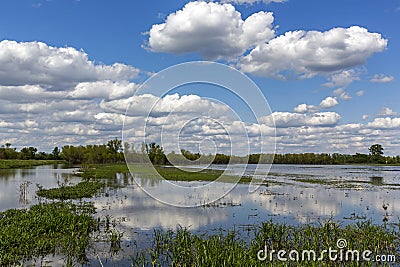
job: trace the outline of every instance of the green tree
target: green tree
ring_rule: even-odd
[[[52,152],[51,155],[54,160],[56,160],[60,159],[60,149],[57,147],[55,147]]]
[[[22,148],[20,153],[21,155],[21,159],[29,160],[30,159],[35,159],[36,151],[37,153],[37,148],[33,147],[26,147]]]
[[[369,149],[371,161],[376,163],[381,161],[383,158],[384,151],[383,153],[384,148],[379,144],[373,144]]]
[[[115,138],[117,139],[115,139],[108,141],[107,146],[107,147],[111,154],[114,162],[116,162],[119,158],[119,154],[122,149],[122,141]]]
[[[61,157],[62,158],[67,161],[71,164],[78,164],[83,162],[84,158],[84,149],[82,146],[78,147],[70,146],[67,145],[62,148],[62,151],[60,155]]]
[[[162,147],[154,142],[149,144],[144,145],[148,156],[150,160],[153,164],[164,164],[168,161],[167,160]]]

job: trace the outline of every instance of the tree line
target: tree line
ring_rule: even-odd
[[[18,152],[16,148],[12,148],[10,142],[0,147],[0,159],[10,159],[33,160],[64,160],[71,164],[109,163],[124,162],[124,156],[122,152],[122,141],[117,139],[107,141],[107,144],[97,145],[76,146],[66,145],[61,148],[57,147],[54,148],[51,153],[41,152],[40,153],[36,147],[24,147]]]
[[[165,154],[163,147],[155,143],[135,145],[126,143],[122,144],[122,140],[114,139],[102,145],[94,145],[78,146],[66,145],[61,148],[55,147],[51,153],[40,152],[34,147],[25,147],[18,151],[8,143],[0,147],[0,159],[49,160],[64,160],[72,164],[95,164],[125,162],[145,162],[151,161],[154,165],[183,164],[227,164],[231,163],[244,164],[248,163],[252,164],[263,163],[286,164],[314,164],[318,165],[345,164],[400,164],[400,156],[384,156],[384,148],[379,144],[372,145],[369,149],[370,154],[365,154],[357,153],[353,155],[335,153],[331,154],[325,153],[311,153],[265,154],[253,154],[246,156],[234,156],[222,154],[210,155],[203,155],[182,149],[179,154],[173,151],[168,154]]]

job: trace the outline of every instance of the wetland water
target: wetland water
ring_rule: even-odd
[[[295,225],[305,223],[315,223],[322,222],[331,218],[344,224],[353,223],[358,220],[371,220],[376,224],[381,224],[385,215],[390,223],[398,223],[400,212],[400,166],[360,166],[336,165],[332,166],[294,165],[273,165],[267,179],[268,186],[262,186],[254,193],[248,193],[248,184],[239,184],[227,195],[215,203],[196,208],[182,208],[165,205],[155,200],[142,191],[131,176],[126,174],[118,174],[116,181],[121,187],[107,189],[107,194],[88,200],[94,202],[99,216],[110,216],[117,229],[123,232],[123,252],[113,256],[113,262],[127,263],[126,258],[135,246],[134,239],[137,246],[146,246],[154,229],[175,229],[179,226],[186,227],[196,233],[214,233],[226,229],[237,229],[245,235],[249,226],[268,220]],[[53,166],[48,165],[26,169],[0,170],[0,211],[12,208],[22,208],[37,203],[36,192],[38,183],[46,188],[55,187],[66,179],[73,184],[81,180],[72,174],[77,169],[63,169],[61,165]],[[163,191],[163,183],[168,182],[138,178],[142,187],[154,187],[161,194],[169,194]],[[26,196],[21,200],[20,184],[30,181]],[[100,246],[92,260],[93,264],[99,254],[102,259],[109,258],[108,251],[101,252]],[[176,182],[177,184],[189,186],[198,186],[207,182]],[[215,183],[215,190],[223,190],[227,184]],[[224,165],[212,165],[212,169],[226,169]],[[253,172],[255,165],[248,165],[248,175]],[[229,170],[235,174],[235,165],[231,165]],[[383,210],[383,205],[388,208]]]

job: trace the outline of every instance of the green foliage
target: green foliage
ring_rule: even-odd
[[[20,158],[24,160],[28,160],[35,159],[36,151],[37,153],[37,148],[33,147],[24,147],[23,149],[22,147],[20,154]]]
[[[60,161],[48,160],[0,160],[0,169],[4,169],[23,168],[35,166],[44,165],[56,164],[61,162]]]
[[[80,263],[87,263],[86,250],[89,247],[90,235],[97,227],[96,222],[91,215],[94,209],[93,204],[76,205],[67,203],[52,203],[48,204],[41,204],[33,206],[28,210],[17,210],[13,209],[0,213],[0,266],[19,265],[23,265],[23,262],[48,255],[57,253],[65,255],[68,261],[74,260]]]
[[[126,164],[97,164],[95,165],[89,166],[85,166],[79,170],[81,172],[76,174],[80,176],[85,179],[115,179],[117,173],[126,173],[130,172]]]
[[[118,155],[122,148],[122,141],[117,139],[112,140],[108,141],[107,146],[109,152],[110,152],[113,159],[113,162],[117,162],[118,158]]]
[[[373,145],[369,148],[370,154],[370,155],[374,156],[378,156],[378,155],[380,156],[384,154],[382,145],[379,144],[375,144]]]
[[[94,196],[99,190],[105,187],[105,183],[84,181],[77,184],[73,186],[62,186],[58,188],[45,189],[41,188],[36,192],[39,197],[44,197],[50,199],[55,199],[62,200],[73,199],[90,198]]]
[[[158,165],[167,163],[167,160],[162,147],[159,145],[155,143],[145,144],[147,154],[149,158],[152,163]]]
[[[312,225],[290,226],[269,221],[258,225],[248,226],[253,229],[252,239],[248,242],[244,241],[236,230],[209,235],[196,235],[185,229],[179,229],[172,231],[155,230],[152,241],[152,245],[149,249],[137,251],[132,258],[132,266],[139,266],[149,265],[156,266],[266,266],[360,266],[360,262],[354,261],[347,262],[338,260],[333,262],[326,256],[324,261],[303,261],[283,262],[276,259],[272,262],[268,260],[264,261],[258,260],[257,255],[258,251],[266,246],[269,252],[273,250],[284,250],[288,252],[294,250],[300,251],[307,250],[313,250],[319,253],[324,249],[337,248],[337,240],[345,239],[349,245],[344,249],[364,251],[368,249],[372,251],[374,255],[383,254],[390,255],[395,254],[398,258],[399,240],[397,234],[381,226],[372,225],[369,221],[343,227],[336,223],[330,222],[316,226]],[[365,264],[371,266],[372,262]]]

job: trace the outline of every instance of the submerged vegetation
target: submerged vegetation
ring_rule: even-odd
[[[137,250],[132,257],[132,266],[207,266],[344,266],[361,266],[372,266],[374,262],[367,262],[359,263],[362,259],[362,253],[367,250],[371,251],[371,260],[374,260],[373,256],[380,255],[390,256],[392,260],[398,259],[399,247],[399,240],[398,233],[393,230],[389,230],[381,226],[373,225],[368,221],[343,227],[336,223],[330,222],[316,226],[310,225],[290,226],[269,221],[253,227],[252,239],[245,241],[237,231],[233,230],[228,232],[211,235],[196,235],[185,229],[179,229],[172,231],[155,230],[151,248],[143,250]],[[344,252],[356,250],[360,252],[357,262],[356,253],[353,259],[344,257],[340,258],[339,253],[333,254],[338,257],[332,261],[326,253],[322,260],[318,260],[325,249],[339,250],[337,241],[342,239]],[[277,256],[279,249],[288,252],[280,257],[286,257],[287,261],[278,261]],[[302,251],[316,251],[315,258],[313,254],[302,258]],[[293,260],[289,260],[289,252],[295,250],[300,254],[293,254]],[[272,259],[269,258],[271,251],[275,252]],[[260,260],[257,255],[261,256]]]
[[[61,200],[74,199],[89,198],[93,197],[99,190],[105,187],[105,183],[97,182],[84,181],[72,186],[62,186],[57,188],[45,189],[40,187],[36,194],[40,197],[44,197],[50,199],[56,199]]]
[[[86,250],[90,243],[90,235],[96,228],[96,222],[92,215],[94,208],[92,204],[84,203],[79,205],[57,202],[59,203],[41,204],[33,206],[28,210],[17,210],[13,209],[0,213],[0,266],[19,265],[24,265],[25,261],[36,260],[50,254],[61,254],[66,256],[70,266],[74,262],[84,263],[87,261]]]

